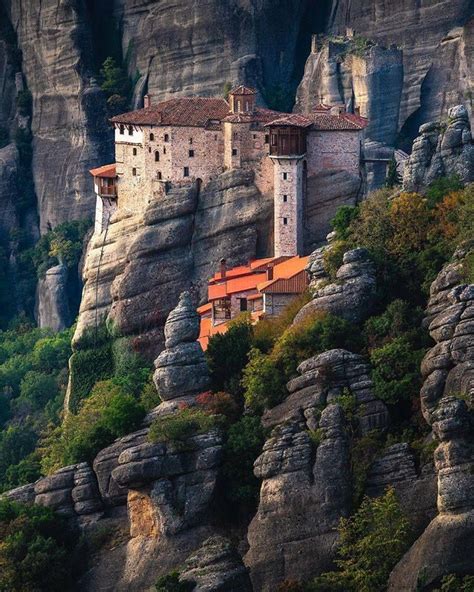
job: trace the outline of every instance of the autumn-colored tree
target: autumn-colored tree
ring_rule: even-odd
[[[393,232],[392,236],[388,243],[389,252],[396,257],[403,257],[421,249],[426,243],[429,232],[432,224],[432,213],[428,207],[426,199],[421,195],[414,193],[402,193],[392,200],[390,208],[390,221]]]

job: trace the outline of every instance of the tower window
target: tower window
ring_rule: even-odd
[[[131,125],[129,126],[128,127],[128,133],[131,137],[133,134],[133,126]]]
[[[254,140],[258,137],[257,136],[256,134],[253,134],[253,138]]]
[[[137,170],[136,168],[132,168],[132,174],[133,176],[137,176]]]
[[[135,148],[133,148],[133,155],[136,156],[137,154],[137,149]]]
[[[282,175],[283,180],[288,180],[288,174],[287,172],[283,172]]]
[[[148,148],[150,154],[152,151],[151,147]]]
[[[165,142],[169,142],[169,134],[164,134],[164,140]]]
[[[193,138],[191,138],[193,137],[189,138],[189,144],[193,144]]]
[[[268,144],[269,142],[269,134],[265,134],[265,144]]]
[[[184,177],[188,177],[189,175],[189,167],[184,167],[183,175]]]
[[[237,150],[238,149],[234,148],[232,150],[232,156],[237,156]]]
[[[122,123],[119,127],[120,134],[123,135],[125,132],[125,127]]]
[[[287,195],[283,195],[283,202],[287,203],[286,202],[288,201],[288,197]]]
[[[194,157],[194,150],[190,149],[189,152],[189,156],[190,158]]]
[[[160,160],[160,156],[159,151],[155,151],[155,162],[158,162]]]
[[[149,137],[150,141],[154,141],[155,137],[154,139],[154,134],[152,133],[150,133]]]
[[[163,147],[163,154],[166,154],[166,147]]]
[[[162,174],[159,170],[157,173],[157,179],[160,180],[162,179]]]
[[[284,217],[283,220],[283,224],[286,225],[288,224],[288,218]]]

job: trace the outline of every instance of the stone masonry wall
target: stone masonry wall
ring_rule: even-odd
[[[359,175],[360,161],[360,152],[361,132],[335,131],[322,132],[320,131],[309,131],[307,138],[307,151],[308,177],[315,175],[328,170],[344,170],[355,175]]]
[[[274,196],[274,234],[274,253],[275,257],[286,255],[295,255],[301,253],[302,243],[302,207],[303,161],[296,159],[274,158],[274,185],[275,189]]]

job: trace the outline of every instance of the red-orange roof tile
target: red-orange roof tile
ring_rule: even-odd
[[[156,104],[146,108],[119,115],[110,120],[114,123],[119,123],[140,125],[204,127],[218,123],[229,113],[229,105],[224,99],[220,98],[191,97],[189,98],[180,98],[170,99]]]
[[[95,177],[106,178],[116,178],[116,165],[114,162],[113,164],[105,165],[101,167],[96,168],[89,171],[91,175]]]
[[[364,128],[369,123],[366,119],[359,116],[354,116],[351,114],[342,113],[339,115],[334,115],[327,113],[320,113],[314,112],[306,115],[306,117],[312,121],[312,128],[319,131],[358,131]]]
[[[239,85],[231,90],[229,94],[242,95],[254,95],[258,92],[254,89],[243,85]]]
[[[289,114],[271,121],[266,125],[271,126],[283,126],[300,127],[304,128],[308,127],[312,125],[312,121],[303,115],[301,114]]]

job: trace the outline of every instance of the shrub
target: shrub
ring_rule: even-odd
[[[205,410],[208,414],[213,415],[221,416],[231,423],[235,422],[240,415],[241,409],[240,405],[236,401],[234,397],[228,393],[224,392],[219,392],[215,393],[208,391],[199,395],[196,399],[197,404]]]
[[[390,161],[387,169],[387,173],[385,183],[385,187],[392,188],[396,186],[401,185],[402,181],[402,178],[398,170],[398,164],[394,156]]]
[[[323,258],[324,269],[331,279],[335,281],[337,272],[343,263],[343,257],[345,252],[350,249],[347,242],[344,240],[338,240],[333,243],[324,251]]]
[[[358,506],[364,493],[369,469],[382,448],[382,443],[381,432],[373,431],[365,435],[354,440],[351,447],[351,468],[352,480],[353,498],[354,506]]]
[[[464,187],[458,175],[450,175],[452,176],[442,177],[437,179],[430,184],[425,192],[429,208],[434,208],[436,204],[440,203],[447,194],[461,190]]]
[[[14,402],[25,404],[28,409],[35,410],[39,410],[44,408],[49,400],[56,398],[59,393],[57,381],[55,377],[50,374],[46,374],[35,371],[28,371],[24,377],[20,385],[20,397]]]
[[[152,374],[150,374],[148,379],[141,391],[139,399],[144,408],[146,412],[150,411],[161,403],[161,399],[158,393],[154,384]]]
[[[194,435],[206,433],[216,426],[216,417],[212,416],[200,409],[186,407],[174,414],[158,417],[151,425],[148,437],[151,442],[169,442],[180,448],[186,447],[186,440]]]
[[[331,227],[336,233],[337,239],[344,241],[349,238],[351,222],[357,218],[359,211],[358,206],[351,206],[346,205],[339,207],[334,217],[331,221]]]
[[[0,500],[0,589],[12,592],[23,592],[27,590],[42,592],[61,592],[73,589],[73,583],[78,577],[78,566],[72,555],[73,546],[75,542],[63,520],[55,516],[50,509],[36,505],[24,505],[6,500]]]
[[[474,592],[474,576],[470,575],[465,576],[454,574],[448,574],[442,578],[441,587],[432,591],[435,592]]]
[[[325,590],[343,590],[347,592],[383,592],[386,588],[387,581],[391,571],[407,549],[411,541],[408,521],[401,509],[394,490],[390,487],[383,496],[375,499],[365,498],[355,515],[348,519],[342,518],[338,529],[340,537],[337,564],[339,571],[317,578],[309,588],[312,592],[321,592]]]
[[[382,314],[369,318],[364,325],[364,334],[370,349],[379,348],[394,338],[404,336],[412,340],[412,343],[422,345],[426,340],[426,334],[420,328],[423,316],[423,312],[421,308],[411,306],[408,302],[398,299],[396,299],[388,305],[386,309]]]
[[[180,575],[178,571],[174,571],[169,574],[160,577],[156,583],[155,588],[156,592],[191,592],[195,588],[195,584],[191,582],[180,582],[179,577]]]
[[[242,389],[240,383],[243,369],[247,363],[248,359],[248,355],[252,345],[252,337],[253,333],[251,324],[246,317],[230,324],[226,333],[213,336],[209,341],[206,355],[210,371],[213,390],[220,391],[226,391],[236,394],[241,394]]]
[[[418,395],[419,389],[421,385],[419,369],[425,350],[415,350],[406,336],[395,338],[385,345],[372,351],[370,357],[373,368],[372,375],[376,396],[387,403],[393,405],[403,401],[408,401]]]
[[[253,416],[244,416],[229,428],[227,440],[224,449],[223,473],[225,480],[225,486],[224,490],[228,499],[231,503],[237,503],[245,505],[254,504],[258,496],[259,482],[253,474],[253,464],[260,453],[264,442],[264,431],[261,425],[260,418]]]
[[[271,408],[280,402],[285,397],[285,384],[283,375],[270,355],[263,354],[257,348],[252,348],[249,355],[249,361],[243,372],[242,384],[244,388],[244,398],[247,406],[258,412],[262,411],[266,408]]]

